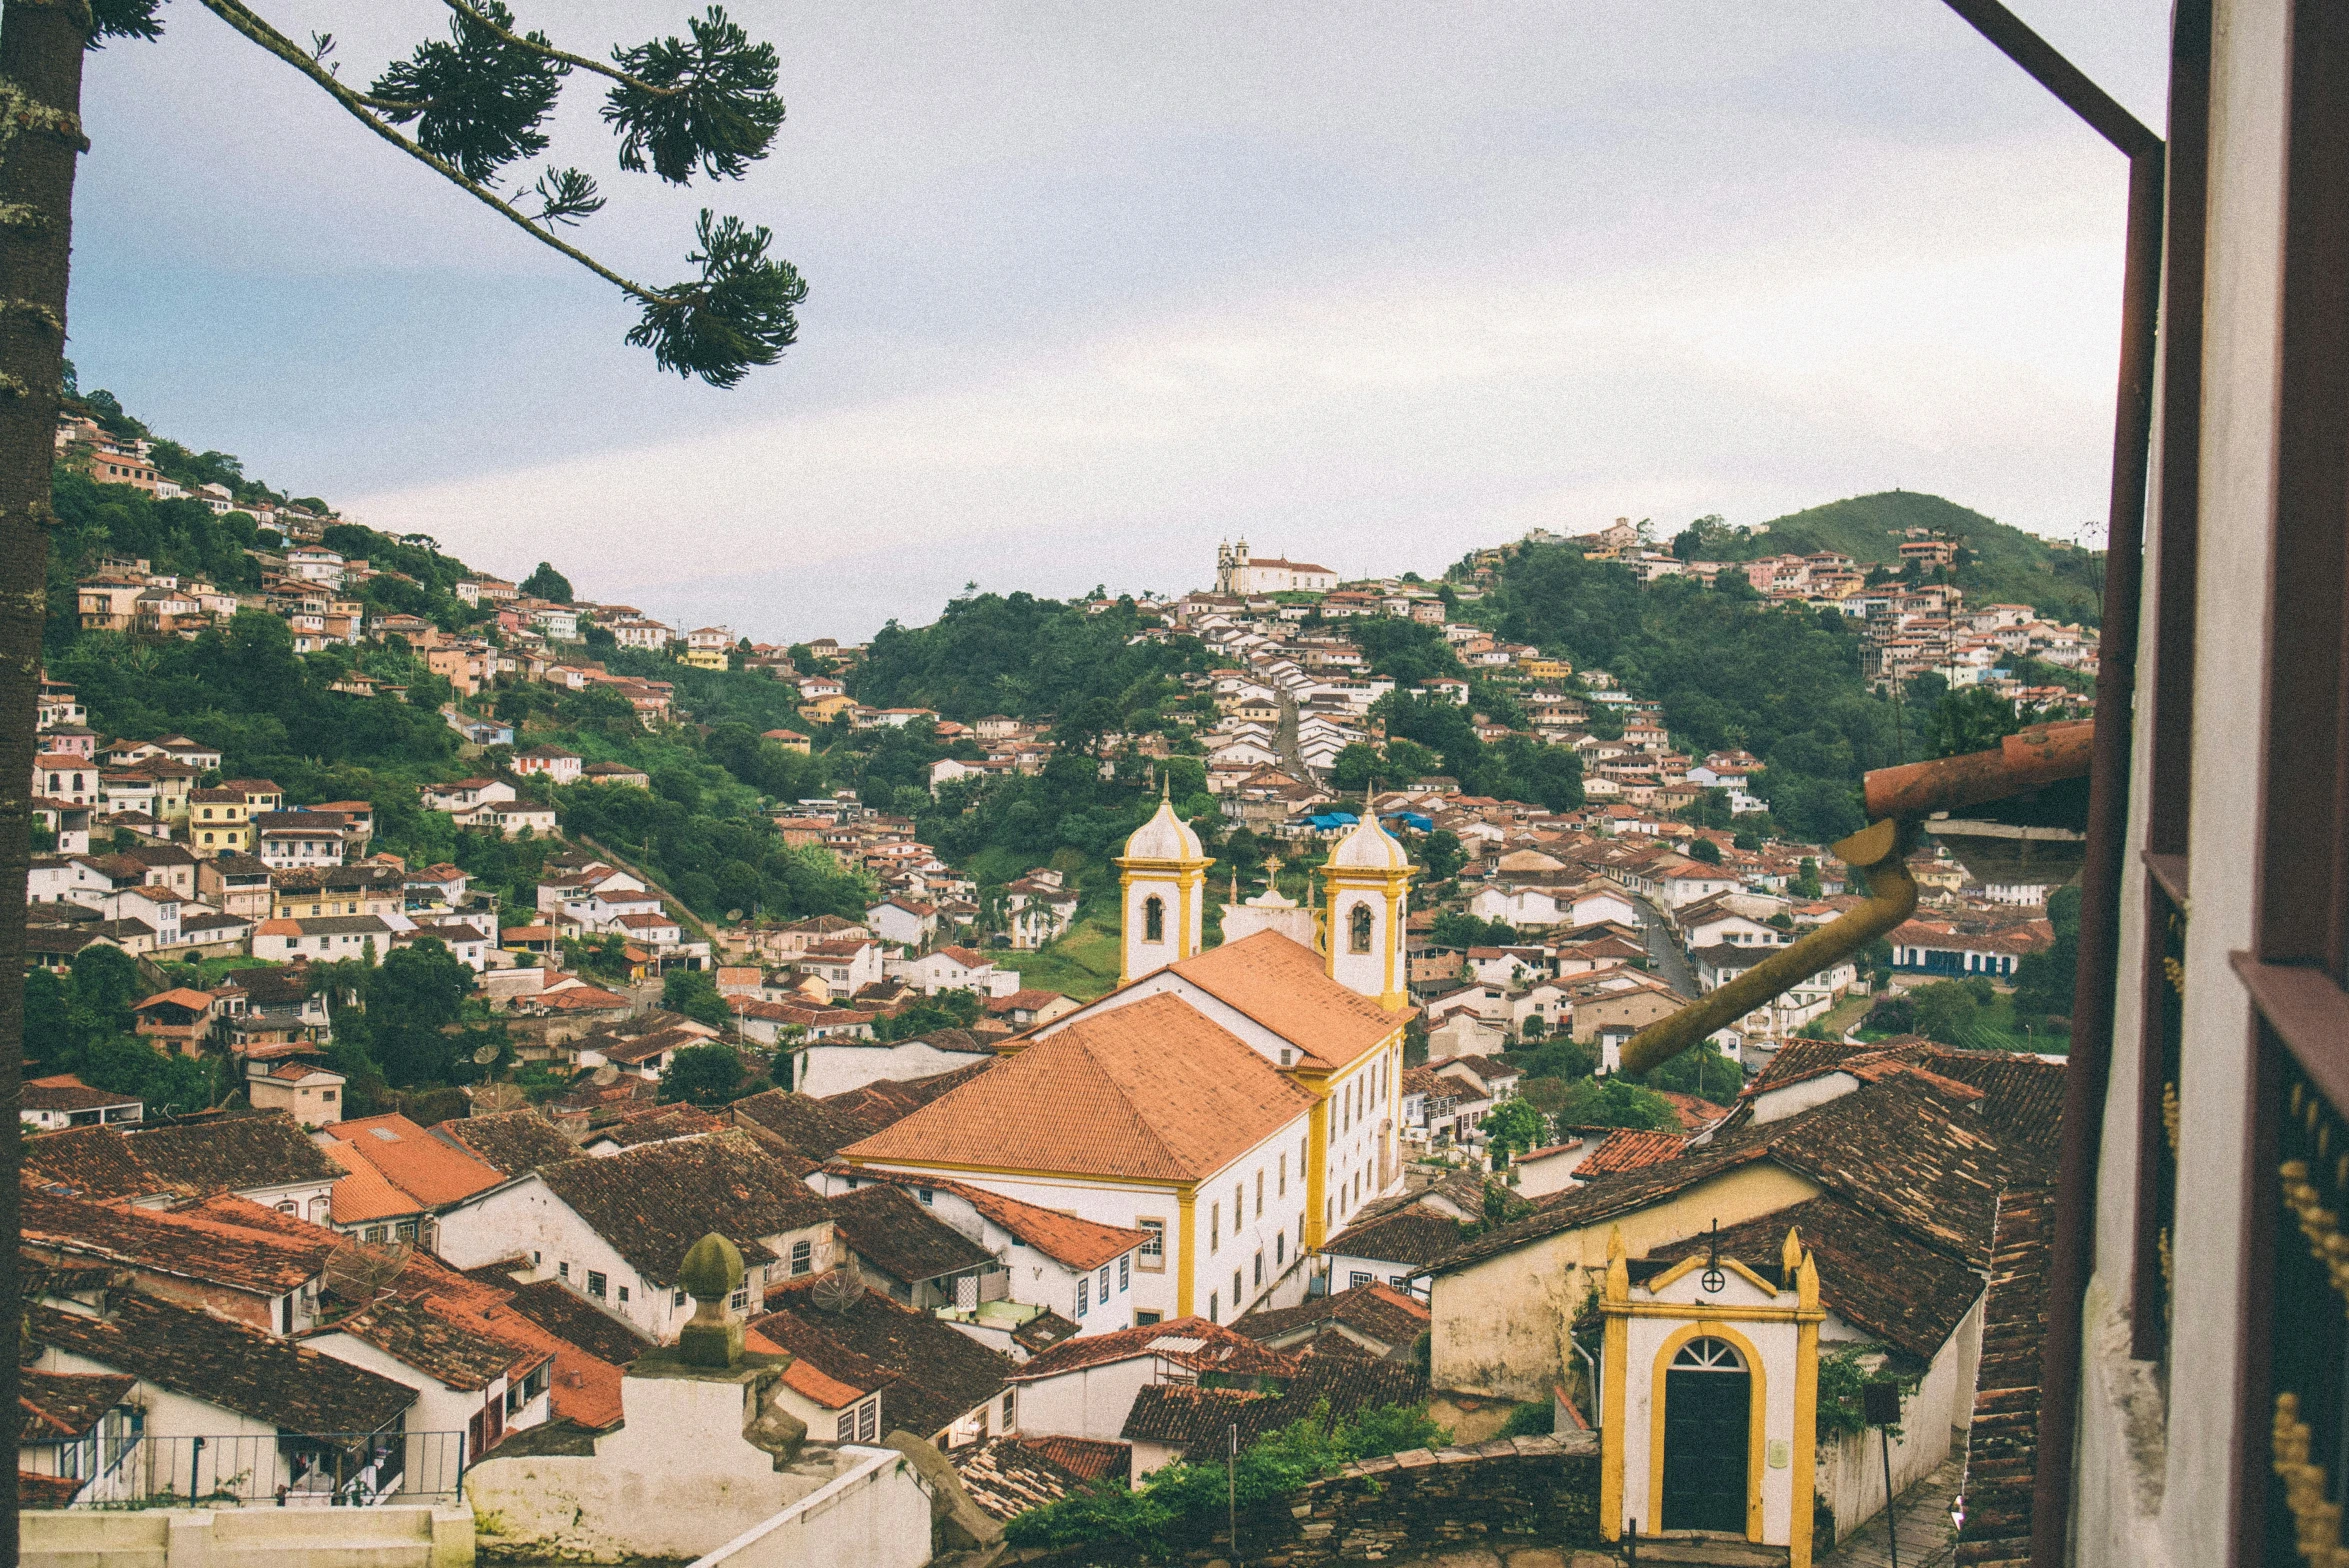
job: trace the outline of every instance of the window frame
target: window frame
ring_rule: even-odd
[[[1137,1216],[1134,1228],[1145,1233],[1146,1238],[1135,1250],[1136,1270],[1148,1273],[1164,1273],[1166,1268],[1165,1239],[1167,1222],[1163,1217]]]

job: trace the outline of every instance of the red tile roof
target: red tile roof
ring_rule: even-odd
[[[1030,1381],[1140,1357],[1151,1357],[1191,1371],[1243,1375],[1289,1376],[1297,1372],[1297,1358],[1272,1350],[1231,1329],[1196,1315],[1068,1340],[1035,1355],[1007,1380],[1015,1382]]]
[[[1161,995],[1080,1017],[971,1081],[841,1152],[848,1160],[1053,1172],[1178,1181],[1205,1178],[1305,1113],[1311,1094],[1270,1067],[1256,1051],[1175,996]]]
[[[506,1179],[501,1172],[397,1113],[331,1124],[320,1133],[340,1147],[328,1149],[339,1158],[345,1152],[368,1165],[387,1183],[415,1200],[400,1212],[451,1203],[497,1185]],[[336,1212],[342,1218],[341,1186],[338,1182]]]
[[[1636,1129],[1617,1129],[1581,1162],[1574,1173],[1582,1178],[1640,1168],[1676,1158],[1685,1146],[1686,1140],[1682,1134]]]
[[[1328,977],[1319,954],[1279,932],[1264,931],[1235,943],[1225,944],[1172,966],[1173,972],[1293,1044],[1308,1063],[1337,1067],[1346,1065],[1400,1031],[1410,1014],[1390,1011]]]

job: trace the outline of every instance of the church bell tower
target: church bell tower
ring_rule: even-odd
[[[1113,861],[1121,873],[1121,985],[1198,954],[1203,948],[1205,894],[1204,875],[1211,862],[1194,831],[1175,814],[1168,799],[1163,798],[1156,814],[1128,839],[1124,854]]]
[[[1408,1003],[1408,973],[1404,949],[1408,883],[1415,872],[1402,845],[1367,814],[1335,848],[1321,871],[1327,892],[1326,971],[1334,981],[1374,1000],[1389,1011],[1400,1011]]]

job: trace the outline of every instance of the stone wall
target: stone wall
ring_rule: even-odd
[[[1239,1518],[1240,1557],[1263,1568],[1309,1568],[1340,1562],[1391,1561],[1458,1548],[1597,1545],[1598,1450],[1595,1434],[1580,1432],[1564,1435],[1509,1438],[1466,1447],[1413,1451],[1359,1463],[1294,1495],[1286,1506],[1253,1509]],[[1216,1514],[1177,1556],[1196,1563],[1231,1555],[1223,1517]],[[1029,1559],[1042,1568],[1092,1568],[1128,1560],[1077,1547]]]

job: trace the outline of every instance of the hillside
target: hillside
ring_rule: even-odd
[[[2028,603],[2049,619],[2094,626],[2100,621],[2101,552],[2056,548],[2043,539],[1942,498],[1917,492],[1891,491],[1840,500],[1780,517],[1753,531],[1703,528],[1700,553],[1710,559],[1745,560],[1781,553],[1839,552],[1865,563],[1899,566],[1898,545],[1909,528],[1929,529],[1962,540],[1965,553],[1956,577],[1971,603]]]

